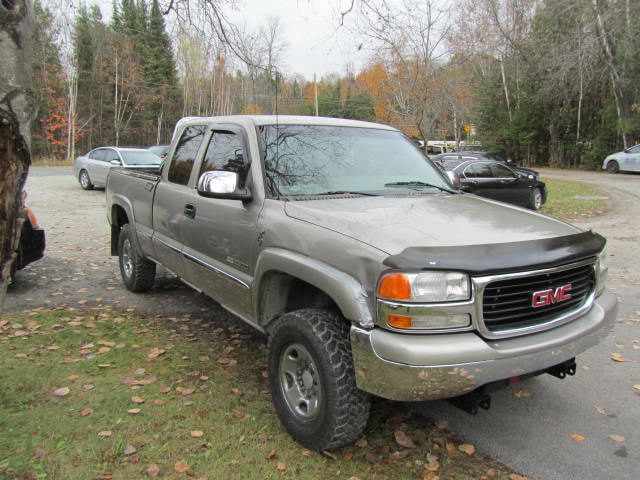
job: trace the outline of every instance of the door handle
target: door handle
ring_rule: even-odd
[[[194,218],[196,214],[196,209],[194,205],[190,204],[186,204],[184,208],[184,215],[190,218]]]

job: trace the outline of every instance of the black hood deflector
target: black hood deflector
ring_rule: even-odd
[[[399,254],[387,257],[383,263],[390,268],[404,270],[445,270],[464,271],[474,275],[496,274],[544,268],[570,263],[593,257],[600,253],[607,242],[601,235],[588,231],[566,236],[535,240],[506,243],[462,246],[413,247],[407,248]]]

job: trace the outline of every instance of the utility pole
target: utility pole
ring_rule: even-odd
[[[315,116],[319,116],[318,107],[318,91],[317,86],[316,75],[314,72],[314,98],[315,112]]]

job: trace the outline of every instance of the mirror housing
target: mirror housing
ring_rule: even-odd
[[[114,160],[116,159],[112,160],[109,163],[114,166],[122,166],[122,162],[119,160]]]
[[[449,180],[451,184],[454,189],[459,190],[461,187],[461,183],[460,176],[456,173],[451,171],[447,171],[446,173]]]
[[[228,199],[233,199],[245,201],[251,200],[251,194],[248,188],[239,188],[239,177],[238,173],[229,171],[210,171],[202,174],[198,180],[197,189],[198,193],[202,196],[211,198]]]

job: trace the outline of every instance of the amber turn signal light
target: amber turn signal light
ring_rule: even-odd
[[[399,273],[391,273],[382,277],[378,287],[378,297],[382,299],[397,300],[409,300],[411,297],[411,286],[409,278],[405,274]]]
[[[401,315],[391,314],[387,318],[388,325],[394,328],[401,329],[410,329],[413,325],[411,317]]]

